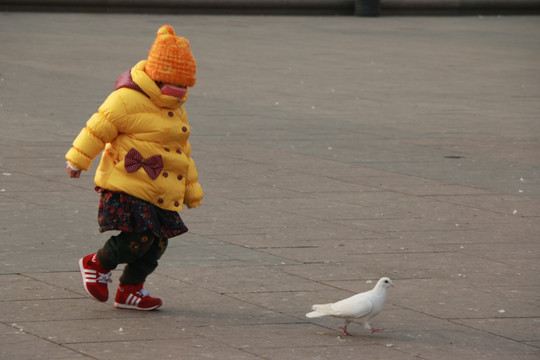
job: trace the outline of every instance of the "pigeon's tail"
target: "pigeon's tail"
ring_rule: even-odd
[[[307,314],[306,313],[306,317],[311,318],[322,317],[328,315],[332,315],[332,311],[331,306],[334,304],[317,304],[312,306],[313,311]]]
[[[311,312],[306,314],[306,317],[310,318],[314,318],[326,316],[327,314],[317,311],[313,311]]]

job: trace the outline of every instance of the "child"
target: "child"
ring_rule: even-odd
[[[182,234],[188,230],[178,214],[184,203],[189,209],[200,205],[203,195],[188,140],[190,129],[183,105],[188,96],[187,87],[192,87],[195,83],[196,64],[187,39],[176,36],[172,27],[167,25],[160,28],[147,60],[141,61],[118,78],[115,88],[99,109],[88,121],[85,128],[80,132],[66,156],[68,175],[73,178],[79,178],[82,170],[88,170],[93,159],[103,151],[100,163],[95,175],[96,190],[100,193],[98,220],[101,232],[109,230],[120,230],[119,234],[109,238],[101,249],[78,260],[85,290],[89,296],[101,302],[107,301],[111,271],[122,263],[126,263],[115,298],[115,307],[123,309],[152,310],[162,306],[161,298],[152,297],[143,287],[146,277],[154,271],[167,246],[169,238]]]

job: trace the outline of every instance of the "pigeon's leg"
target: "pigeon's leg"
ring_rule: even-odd
[[[384,328],[380,329],[372,328],[371,331],[371,333],[380,332],[385,330]]]
[[[343,327],[339,327],[342,331],[345,336],[352,336],[352,334],[347,331],[347,327],[350,323],[352,321],[348,320],[345,320],[345,323]]]

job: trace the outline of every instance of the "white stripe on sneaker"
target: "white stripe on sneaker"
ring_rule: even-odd
[[[97,271],[89,269],[83,269],[83,271],[84,281],[87,282],[95,283],[97,280]]]
[[[134,306],[138,306],[141,300],[141,298],[136,296],[132,294],[130,294],[126,300],[126,304]]]

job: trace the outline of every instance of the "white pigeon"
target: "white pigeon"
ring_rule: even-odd
[[[372,333],[385,330],[372,328],[367,321],[381,312],[386,299],[387,291],[387,287],[394,286],[390,278],[384,277],[380,279],[372,290],[354,295],[350,297],[334,303],[312,305],[312,312],[306,314],[306,317],[311,318],[323,317],[327,315],[345,319],[344,327],[340,327],[344,335],[352,335],[347,331],[347,327],[353,319],[361,323],[365,329],[370,330]]]

